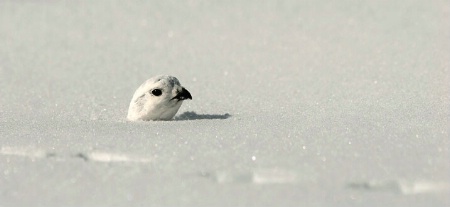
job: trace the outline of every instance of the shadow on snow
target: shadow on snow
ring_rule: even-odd
[[[187,111],[189,112],[184,112],[184,113],[176,117],[175,116],[175,120],[192,120],[211,119],[226,119],[230,117],[231,117],[231,115],[227,113],[223,114],[196,114],[198,113],[191,111]]]

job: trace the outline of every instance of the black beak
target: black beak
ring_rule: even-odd
[[[183,87],[181,92],[180,92],[173,98],[171,99],[176,99],[180,100],[191,99],[192,101],[192,97],[190,93],[190,92]]]

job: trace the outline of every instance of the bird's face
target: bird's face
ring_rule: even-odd
[[[168,120],[173,118],[182,104],[183,100],[192,99],[192,97],[188,90],[182,87],[178,80],[174,77],[170,76],[158,76],[148,80],[139,87],[136,91],[130,104],[128,115],[128,120]]]

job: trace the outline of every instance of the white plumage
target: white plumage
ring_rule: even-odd
[[[132,121],[145,120],[143,121],[156,120],[169,120],[173,118],[182,104],[183,100],[188,99],[192,99],[192,97],[188,90],[181,86],[181,85],[177,78],[167,75],[161,75],[149,79],[146,81],[136,90],[130,103],[127,118]]]

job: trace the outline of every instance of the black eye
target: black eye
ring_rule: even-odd
[[[159,89],[154,89],[150,92],[155,96],[159,96],[162,95],[162,91]]]

